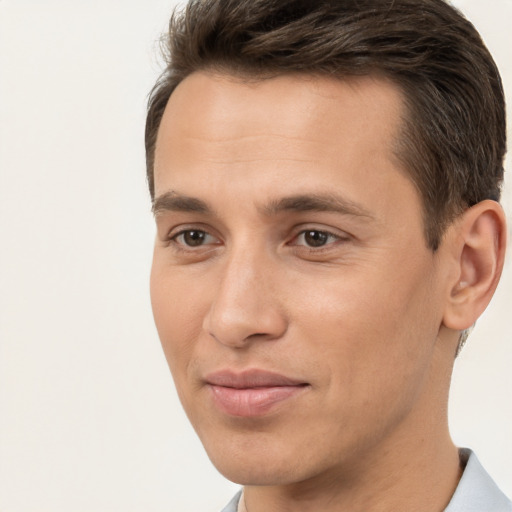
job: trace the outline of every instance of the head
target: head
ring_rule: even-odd
[[[158,230],[151,282],[153,307],[158,331],[184,407],[215,465],[232,480],[254,484],[289,483],[311,480],[333,469],[347,479],[364,474],[377,453],[406,452],[422,441],[441,446],[446,432],[446,401],[458,335],[472,324],[488,303],[499,278],[504,252],[504,219],[498,203],[505,143],[504,101],[498,72],[475,30],[459,13],[440,0],[350,1],[218,1],[193,2],[171,21],[169,41],[171,60],[150,98],[146,135],[148,175]]]

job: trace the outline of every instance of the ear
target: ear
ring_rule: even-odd
[[[460,331],[464,330],[472,326],[488,305],[493,295],[499,281],[503,267],[506,244],[506,222],[503,210],[499,203],[489,200],[485,200],[468,209],[454,225],[456,232],[449,242],[453,244],[452,248],[456,266],[452,283],[443,318],[443,323],[446,327]]]

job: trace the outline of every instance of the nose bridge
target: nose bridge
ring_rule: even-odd
[[[238,347],[243,346],[251,339],[274,339],[283,334],[286,329],[286,321],[280,309],[274,283],[274,266],[270,257],[263,247],[258,247],[251,243],[240,243],[230,249],[221,265],[217,291],[215,290],[210,308],[204,323],[205,330],[218,341],[224,344]]]

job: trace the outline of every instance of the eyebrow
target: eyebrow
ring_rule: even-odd
[[[152,205],[152,211],[155,216],[157,216],[167,211],[182,212],[192,212],[204,214],[212,213],[211,209],[206,202],[196,198],[179,194],[173,191],[169,191],[155,198]]]
[[[281,212],[287,211],[304,212],[332,212],[357,217],[362,217],[370,219],[375,219],[374,215],[368,210],[361,205],[336,194],[316,194],[298,195],[286,197],[271,201],[263,209],[264,213],[268,215],[275,215]]]
[[[328,194],[305,194],[289,196],[270,201],[259,210],[266,216],[274,216],[282,212],[292,211],[297,212],[332,212],[357,217],[372,219],[376,218],[367,209],[360,205],[339,195],[327,193]],[[154,215],[157,216],[167,211],[182,212],[190,212],[204,214],[213,214],[212,208],[204,201],[200,199],[180,194],[174,191],[169,191],[161,195],[154,199],[152,209]]]

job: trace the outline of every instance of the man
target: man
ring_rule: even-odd
[[[193,2],[171,21],[168,43],[171,59],[150,100],[146,132],[147,170],[157,228],[150,292],[156,324],[183,406],[214,465],[229,479],[245,486],[224,511],[272,512],[289,511],[512,511],[512,503],[500,492],[469,450],[458,450],[449,436],[446,405],[454,360],[469,330],[492,298],[503,267],[506,227],[499,200],[505,149],[505,119],[502,86],[495,64],[472,25],[443,0],[207,0]]]

